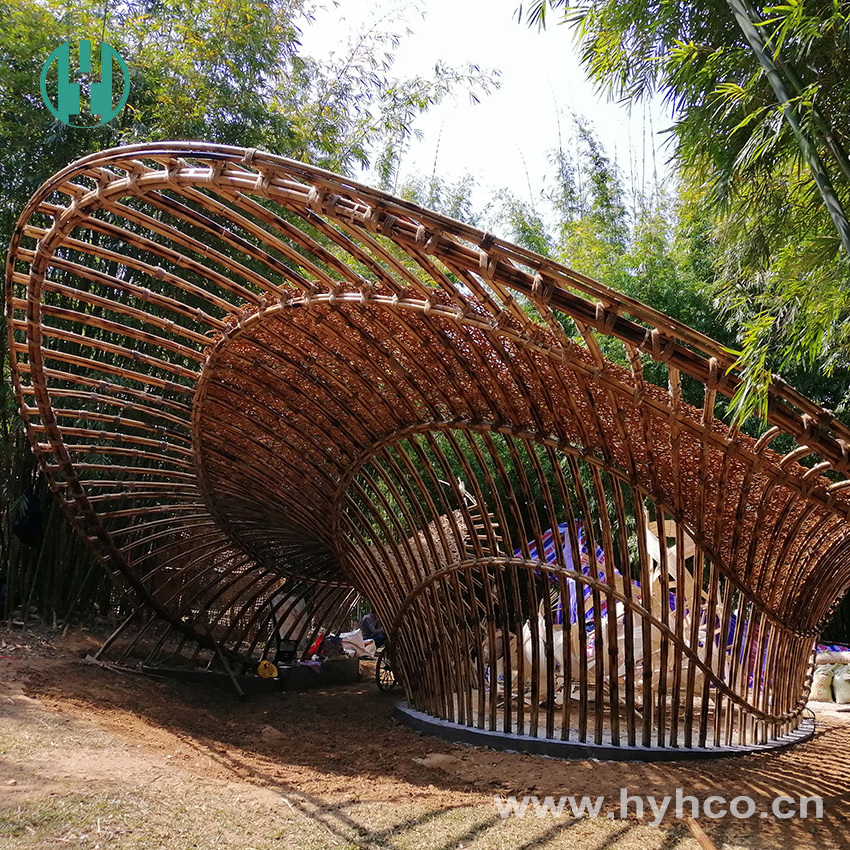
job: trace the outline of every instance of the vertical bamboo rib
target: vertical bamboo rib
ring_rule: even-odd
[[[396,666],[412,706],[462,726],[608,747],[707,748],[770,742],[801,722],[812,637],[835,597],[850,585],[850,429],[781,382],[771,388],[767,429],[758,441],[723,423],[719,398],[732,396],[741,382],[726,351],[717,343],[622,294],[496,237],[326,172],[265,153],[215,145],[165,142],[98,152],[54,176],[28,203],[13,237],[6,268],[7,329],[12,380],[34,453],[78,536],[97,552],[117,587],[146,618],[126,653],[144,645],[151,663],[180,656],[235,671],[271,654],[282,622],[298,642],[345,622],[358,594],[366,595],[390,630]],[[643,371],[650,357],[666,365],[667,388],[653,385]],[[604,340],[626,354],[628,369],[606,358]],[[33,559],[29,596],[48,565]],[[777,452],[782,434],[794,448]],[[697,387],[702,409],[688,404]]]

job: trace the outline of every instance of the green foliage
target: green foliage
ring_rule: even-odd
[[[539,210],[506,192],[498,193],[493,216],[497,228],[506,229],[513,240],[650,305],[729,345],[734,340],[721,318],[711,285],[716,257],[711,225],[704,215],[705,193],[692,185],[678,184],[674,190],[657,185],[650,194],[626,190],[623,176],[605,152],[586,119],[574,118],[575,140],[567,147],[576,153],[570,159],[561,147],[551,158],[555,173],[542,193]],[[634,210],[627,210],[626,195],[636,196]]]
[[[488,227],[527,248],[558,261],[679,320],[730,347],[737,341],[718,301],[713,277],[718,255],[713,220],[705,214],[706,188],[680,181],[672,187],[657,185],[648,194],[627,186],[617,165],[611,161],[586,118],[572,117],[573,136],[550,156],[553,172],[535,204],[518,199],[505,189],[497,194],[488,211]],[[627,368],[631,367],[624,345],[613,338],[600,337],[599,343],[607,358]],[[648,356],[643,356],[644,379],[666,387],[666,369]],[[702,405],[702,388],[686,380],[683,384],[683,398],[696,405]],[[576,326],[565,320],[565,330],[578,338]],[[629,209],[626,198],[634,199]]]
[[[309,0],[274,0],[259,4],[244,0],[142,0],[104,5],[103,0],[0,0],[0,145],[0,242],[6,246],[24,203],[49,176],[85,154],[120,144],[171,139],[190,139],[261,148],[348,174],[373,163],[387,185],[393,182],[416,116],[460,88],[473,97],[497,84],[496,76],[471,65],[460,70],[439,64],[431,77],[400,78],[392,71],[401,36],[375,27],[324,61],[305,55],[299,40],[311,21]],[[0,498],[2,520],[0,576],[8,578],[8,608],[33,603],[46,615],[60,617],[110,608],[113,589],[61,517],[58,502],[38,486],[46,514],[44,538],[40,546],[27,550],[11,535],[11,525],[32,477],[34,461],[19,418],[4,349],[0,434],[5,489]],[[125,60],[132,76],[127,107],[108,125],[69,127],[55,120],[40,100],[39,79],[44,60],[65,40],[72,42],[72,73],[76,76],[76,42],[82,39],[111,44]],[[111,358],[95,348],[79,346],[78,355],[92,359],[89,372],[119,384],[122,380],[104,371]],[[104,261],[101,272],[130,280],[135,272]],[[446,188],[446,201],[452,214],[462,212],[463,196]],[[101,283],[92,280],[91,292],[120,300],[123,296]],[[184,290],[170,292],[163,290],[192,308],[203,306]],[[95,62],[90,80],[81,79],[83,104],[99,71]],[[121,343],[109,331],[91,330],[92,339]],[[109,240],[91,230],[78,236],[102,242]],[[239,254],[233,243],[216,245],[223,253]],[[208,243],[211,235],[200,230],[188,234]],[[48,89],[57,85],[55,66],[48,76]],[[76,424],[98,428],[98,419],[85,419]],[[239,257],[262,274],[261,263]],[[80,310],[101,311],[92,304],[80,304]],[[51,277],[60,281],[64,272],[54,269]],[[85,125],[88,119],[82,114],[72,122]]]
[[[0,138],[5,150],[0,172],[0,197],[4,212],[0,233],[5,243],[20,206],[51,173],[85,153],[123,143],[170,139],[191,139],[262,148],[345,173],[375,163],[385,183],[391,184],[416,116],[460,88],[474,98],[498,84],[497,76],[472,65],[459,70],[440,63],[431,78],[397,79],[392,70],[401,35],[376,29],[363,33],[356,43],[320,62],[300,50],[301,29],[310,23],[306,0],[279,0],[258,4],[242,0],[146,0],[109,6],[105,18],[103,0],[81,0],[73,5],[57,0],[34,4],[26,0],[0,0],[0,61],[9,72],[0,77]],[[56,121],[42,104],[37,86],[42,64],[59,42],[84,38],[108,41],[125,58],[132,76],[128,106],[109,125],[97,128],[69,128]]]
[[[823,373],[813,388],[818,398],[835,397],[837,376],[847,369],[850,340],[846,332],[850,270],[833,222],[814,182],[809,157],[782,112],[790,110],[831,178],[837,205],[850,209],[850,167],[845,151],[850,141],[850,7],[821,0],[745,9],[789,97],[783,105],[725,0],[709,0],[683,5],[641,0],[568,3],[564,0],[539,0],[523,12],[526,21],[545,26],[548,11],[560,10],[579,41],[583,64],[590,78],[617,98],[630,101],[661,93],[675,114],[676,155],[684,185],[694,187],[703,199],[702,219],[709,224],[715,244],[716,296],[740,345],[745,389],[735,401],[740,415],[764,407],[764,392],[774,370],[793,382],[812,369]]]
[[[531,204],[517,198],[505,189],[496,196],[496,204],[494,229],[503,229],[510,233],[514,243],[547,257],[551,257],[555,239],[547,230],[546,224]]]
[[[466,175],[454,183],[450,183],[435,175],[427,179],[418,174],[406,179],[399,191],[400,197],[452,218],[474,226],[480,223],[481,215],[473,207],[471,196],[474,186],[474,180],[470,175]]]

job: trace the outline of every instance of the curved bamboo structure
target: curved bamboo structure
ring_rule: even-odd
[[[13,379],[33,448],[69,518],[128,594],[166,628],[161,639],[245,663],[268,652],[276,633],[303,639],[317,623],[342,623],[358,592],[369,598],[390,634],[407,697],[415,710],[460,727],[548,740],[590,742],[618,753],[641,747],[717,750],[778,741],[800,726],[814,637],[850,580],[849,430],[778,380],[772,389],[767,420],[748,436],[722,422],[737,381],[728,353],[710,339],[573,271],[482,232],[333,174],[257,151],[195,143],[165,143],[115,149],[87,157],[57,174],[38,191],[20,217],[6,267],[7,316]]]

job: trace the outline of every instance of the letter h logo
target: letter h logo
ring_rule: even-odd
[[[60,121],[70,126],[82,126],[70,123],[70,117],[81,113],[81,83],[71,81],[70,64],[70,42],[65,42],[52,52],[42,67],[40,85],[42,98],[51,113]],[[100,80],[91,82],[89,87],[90,97],[89,111],[92,116],[99,116],[101,120],[96,124],[87,126],[100,126],[112,120],[125,105],[129,95],[129,73],[126,63],[108,43],[100,42]],[[92,74],[92,60],[91,41],[86,39],[79,42],[79,74]],[[47,92],[47,75],[55,60],[57,67],[58,81],[57,98],[55,106]],[[123,87],[116,107],[113,98],[113,62],[118,63],[122,73]]]

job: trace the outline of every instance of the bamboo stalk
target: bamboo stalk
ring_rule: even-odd
[[[550,260],[347,179],[267,154],[206,144],[159,143],[99,153],[59,173],[33,197],[13,238],[5,276],[11,377],[30,444],[79,539],[100,557],[112,584],[92,585],[92,568],[65,543],[62,557],[34,559],[13,542],[3,553],[18,564],[8,586],[26,600],[72,599],[68,615],[121,592],[121,603],[148,615],[126,652],[144,651],[152,664],[172,655],[237,671],[270,654],[275,638],[274,594],[288,593],[287,613],[305,603],[294,632],[300,639],[345,620],[356,594],[365,594],[390,630],[397,669],[412,706],[459,726],[609,747],[714,748],[770,741],[800,724],[808,648],[835,597],[850,585],[850,429],[779,381],[770,390],[767,432],[757,441],[719,419],[719,397],[731,398],[741,383],[727,351],[701,334]],[[649,357],[667,365],[667,389],[648,382],[643,369]],[[683,402],[685,379],[704,387],[702,410]],[[605,357],[612,344],[627,356],[628,369]],[[795,442],[784,454],[772,448],[781,434]]]

